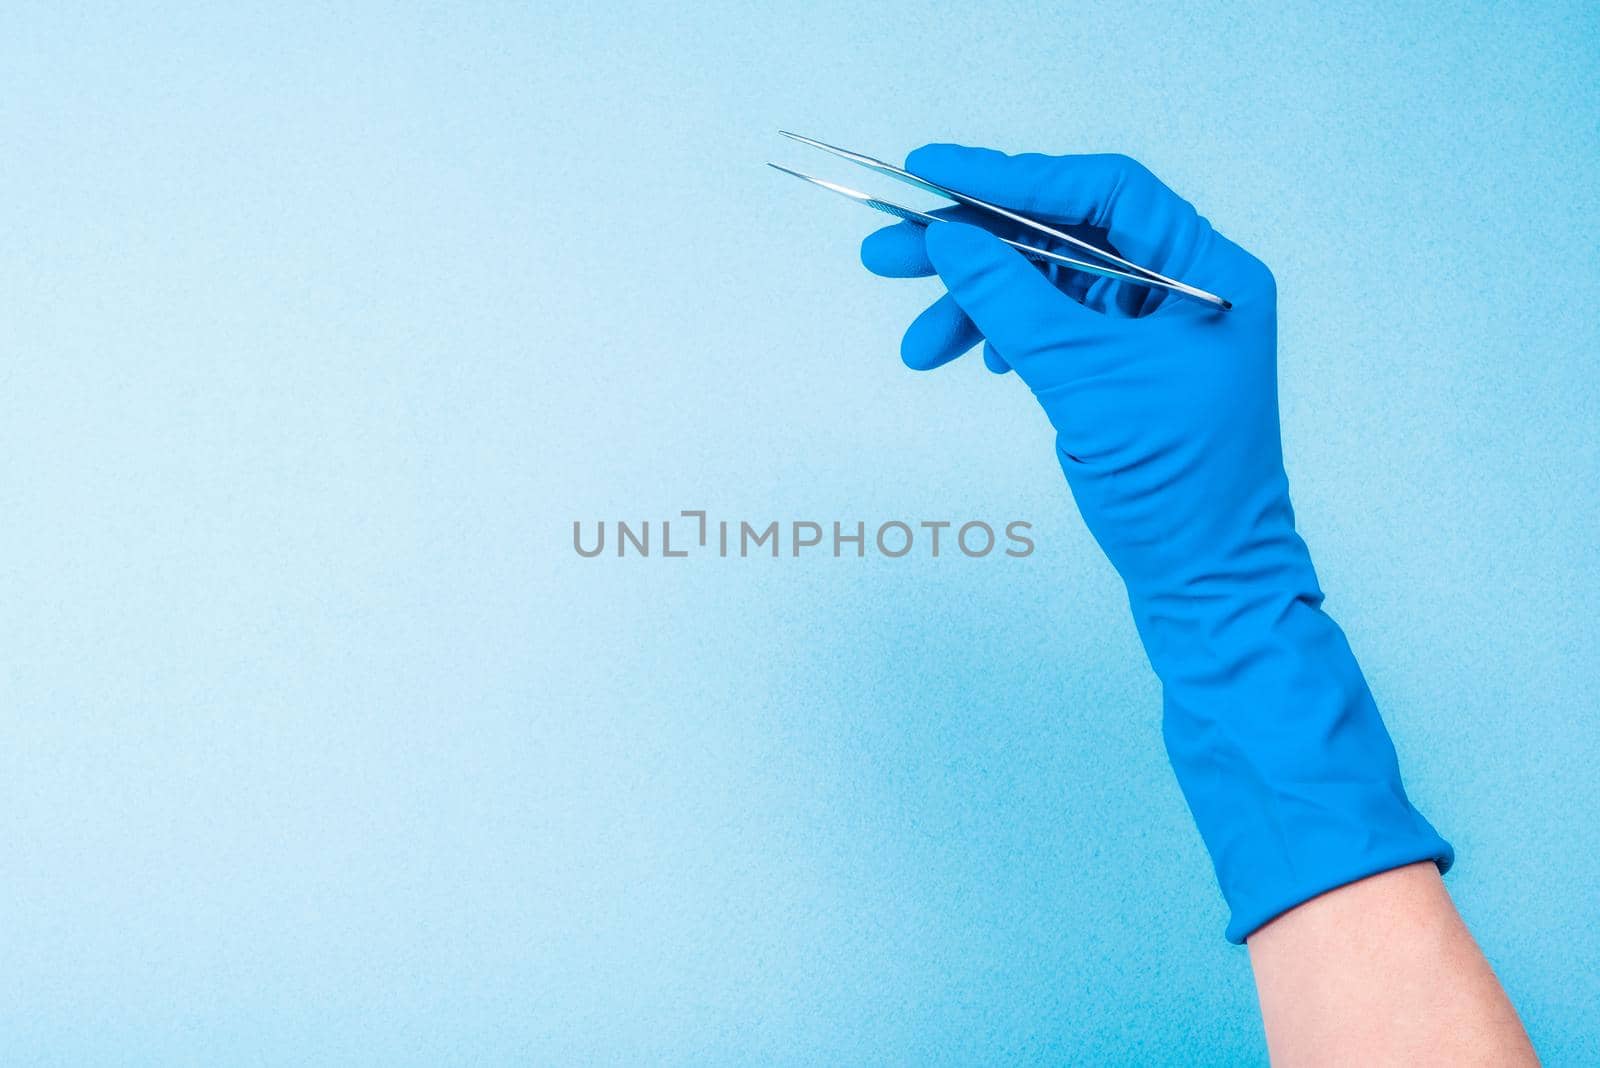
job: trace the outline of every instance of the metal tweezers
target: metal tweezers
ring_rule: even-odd
[[[1066,243],[1105,262],[1093,263],[995,235],[1003,242],[1037,262],[1056,265],[1126,283],[1175,292],[1223,310],[1232,309],[1230,301],[1137,264],[1047,224],[926,179],[878,159],[786,131],[779,131],[783,136],[837,156],[858,165],[968,207],[997,216],[1022,227]],[[951,221],[886,200],[770,162],[773,168],[913,224],[923,227]]]

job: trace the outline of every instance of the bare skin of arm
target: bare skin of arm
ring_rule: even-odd
[[[1435,866],[1429,861],[1382,873],[1323,894],[1276,918],[1249,937],[1248,946],[1274,1068],[1330,1065],[1473,1065],[1516,1066],[1539,1064],[1523,1026],[1490,966],[1459,917]]]

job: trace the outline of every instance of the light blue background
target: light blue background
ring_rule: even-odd
[[[1600,1062],[1600,728],[1596,722],[1597,264],[1600,24],[1593,5],[1194,6],[1161,4],[551,6],[197,10],[10,7],[0,19],[0,575],[0,1059],[9,1064],[423,1063],[1247,1063],[1265,1060],[1246,953],[1223,942],[1224,907],[1160,747],[1158,698],[1114,576],[1081,528],[1026,389],[968,361],[919,377],[897,363],[899,331],[938,286],[870,279],[854,262],[869,217],[760,167],[768,157],[858,178],[775,137],[780,125],[892,157],[933,139],[1063,151],[1121,150],[1142,159],[1278,273],[1285,445],[1304,533],[1391,727],[1414,799],[1460,851],[1451,888],[1551,1065]],[[697,506],[729,519],[1032,519],[1040,550],[1028,560],[580,560],[569,547],[572,520],[660,519]]]

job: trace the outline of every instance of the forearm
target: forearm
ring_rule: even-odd
[[[1321,597],[1300,539],[1292,538],[1303,563],[1281,571],[1301,576],[1294,585],[1255,586],[1228,596],[1211,589],[1191,591],[1188,606],[1171,597],[1165,608],[1151,610],[1148,598],[1133,598],[1150,658],[1163,682],[1167,749],[1192,813],[1213,857],[1218,879],[1233,911],[1226,935],[1239,943],[1264,923],[1314,896],[1377,873],[1427,859],[1446,869],[1453,858],[1450,848],[1410,803],[1402,786],[1396,753],[1356,660],[1338,625],[1320,609]]]
[[[1532,1065],[1538,1062],[1524,1029],[1493,972],[1457,914],[1434,864],[1421,862],[1354,882],[1308,901],[1260,928],[1247,940],[1273,1065]]]

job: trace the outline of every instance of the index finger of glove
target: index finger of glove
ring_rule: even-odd
[[[905,168],[933,182],[1010,209],[1049,221],[1103,228],[1118,253],[1157,270],[1176,255],[1194,246],[1205,224],[1186,201],[1176,195],[1138,162],[1117,154],[1050,156],[1034,153],[1012,156],[993,150],[946,144],[929,144],[908,155]]]

